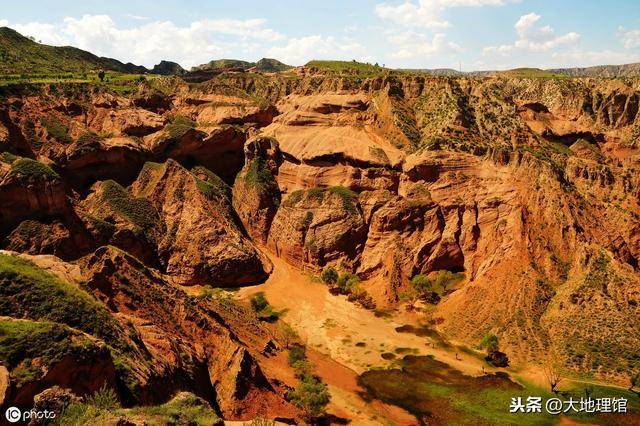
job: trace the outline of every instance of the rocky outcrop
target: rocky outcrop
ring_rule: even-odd
[[[206,179],[200,179],[173,160],[168,160],[164,165],[150,165],[144,169],[132,187],[132,196],[144,198],[157,211],[163,227],[166,231],[156,237],[159,261],[165,271],[178,282],[184,284],[209,284],[219,286],[233,286],[259,283],[265,279],[271,267],[269,262],[242,233],[237,224],[230,199],[225,191],[223,182],[210,172],[203,171]]]
[[[128,324],[139,345],[146,349],[133,359],[129,382],[136,384],[131,390],[140,402],[150,403],[163,401],[178,390],[188,390],[217,406],[226,419],[248,419],[267,412],[296,417],[297,410],[287,403],[277,380],[266,375],[258,362],[265,359],[260,350],[272,337],[249,310],[231,301],[218,301],[215,297],[194,298],[177,289],[161,275],[144,267],[136,260],[125,253],[112,248],[101,248],[83,261],[83,267],[88,273],[87,285],[101,302]]]
[[[347,269],[354,269],[366,238],[366,227],[357,200],[357,195],[343,186],[295,191],[284,199],[274,218],[269,232],[268,245],[278,256],[299,267],[309,266],[316,270],[328,264],[337,265]]]
[[[28,158],[15,158],[9,163],[0,162],[0,198],[2,202],[0,206],[0,232],[12,229],[22,221],[26,219],[32,219],[45,218],[58,215],[62,215],[69,210],[64,185],[60,176],[47,165]]]
[[[262,243],[266,243],[272,221],[280,204],[280,191],[274,176],[278,171],[278,167],[283,161],[278,142],[272,138],[257,137],[247,141],[244,148],[245,156],[245,165],[236,178],[233,188],[233,206],[249,235],[254,239]]]

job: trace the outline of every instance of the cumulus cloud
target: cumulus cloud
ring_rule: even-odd
[[[554,29],[549,26],[539,26],[538,22],[541,16],[534,13],[530,13],[520,17],[514,27],[519,38],[512,44],[508,44],[497,46],[491,46],[483,48],[483,54],[486,55],[498,54],[507,55],[517,51],[530,52],[544,52],[552,50],[564,45],[568,45],[573,44],[579,40],[580,36],[577,32],[570,32],[556,37]]]
[[[128,28],[120,28],[109,15],[84,15],[79,18],[67,17],[58,23],[48,23],[34,22],[11,26],[24,35],[32,36],[46,44],[59,45],[70,45],[84,49],[101,56],[113,57],[126,62],[130,61],[150,67],[163,59],[174,60],[187,67],[203,63],[232,51],[253,52],[264,44],[285,39],[283,35],[272,29],[266,27],[264,19],[237,20],[233,19],[202,19],[185,26],[178,26],[170,21],[155,21]]]
[[[326,37],[319,35],[311,35],[305,37],[289,39],[285,45],[281,46],[274,46],[267,51],[267,56],[277,58],[291,64],[302,64],[311,59],[330,59],[349,60],[353,59],[366,60],[372,59],[366,55],[366,50],[364,46],[357,42],[349,39],[337,39],[331,36]]]
[[[441,16],[445,9],[455,7],[501,6],[507,3],[512,3],[520,0],[419,0],[417,3],[412,0],[407,0],[400,4],[394,5],[383,3],[376,5],[374,10],[376,15],[381,18],[388,20],[400,25],[428,28],[434,30],[440,30],[450,26],[450,23]]]
[[[390,42],[399,47],[390,55],[394,58],[404,59],[421,57],[426,56],[437,54],[460,52],[461,48],[457,43],[447,41],[444,33],[437,33],[431,39],[424,34],[411,31],[406,31],[401,33],[388,36]]]
[[[626,49],[631,49],[635,48],[640,47],[640,29],[628,30],[622,27],[619,27],[618,32],[618,37],[621,41],[623,45]]]
[[[572,67],[577,66],[581,67],[598,65],[615,64],[638,62],[640,59],[640,55],[627,52],[621,52],[609,50],[590,51],[586,50],[574,50],[569,52],[556,52],[551,55],[554,61],[554,66],[563,67]]]

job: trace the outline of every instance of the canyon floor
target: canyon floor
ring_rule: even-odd
[[[404,354],[427,356],[441,362],[465,375],[478,377],[498,371],[507,372],[514,381],[525,385],[516,395],[547,395],[548,382],[540,365],[523,364],[501,369],[496,368],[487,363],[482,352],[458,342],[450,341],[436,333],[432,337],[397,331],[404,326],[425,327],[420,311],[393,311],[377,313],[349,302],[345,296],[333,295],[314,272],[301,271],[269,253],[274,266],[272,273],[264,284],[242,288],[234,292],[238,299],[248,302],[257,292],[263,292],[272,306],[283,314],[281,320],[293,327],[312,350],[309,357],[317,366],[317,372],[329,386],[332,396],[328,411],[336,417],[347,419],[359,425],[419,425],[419,421],[410,413],[400,407],[385,403],[366,395],[365,390],[357,380],[358,375],[373,369],[387,369],[397,367]],[[634,395],[622,387],[599,381],[581,380],[577,378],[564,378],[562,388],[568,391],[580,392],[584,387],[594,386],[605,395],[620,394],[630,398],[633,406],[640,405],[633,401]],[[544,424],[557,421],[561,425],[584,424],[598,419],[572,419],[565,416],[540,418],[521,419],[521,424]],[[501,403],[505,415],[508,411],[511,394],[495,392],[494,396],[502,399],[494,402],[498,411]],[[504,424],[497,418],[474,418],[471,424]],[[446,421],[466,424],[465,419],[454,416]],[[382,354],[399,354],[392,360],[384,359]],[[637,415],[624,420],[631,422],[640,419]]]

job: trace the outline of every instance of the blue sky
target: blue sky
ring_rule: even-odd
[[[102,1],[55,0],[14,2],[0,10],[0,25],[8,25],[47,44],[76,46],[101,55],[150,66],[165,58],[189,67],[218,58],[258,59],[262,57],[274,57],[294,65],[300,65],[312,59],[356,59],[393,67],[418,68],[506,69],[520,66],[553,67],[640,62],[640,3],[636,0],[601,1],[591,0],[325,0],[317,2],[289,1],[152,1],[148,0]]]

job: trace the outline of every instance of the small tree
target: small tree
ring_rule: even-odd
[[[322,271],[321,276],[321,280],[326,284],[334,284],[338,281],[339,276],[338,272],[333,268],[331,267],[327,267]]]
[[[100,81],[103,82],[105,78],[105,72],[103,70],[99,70],[97,75]]]
[[[445,293],[450,285],[460,281],[464,279],[464,274],[460,273],[454,273],[447,270],[440,270],[437,274],[435,280],[435,286],[442,288],[442,292]]]
[[[544,374],[550,387],[551,392],[558,395],[557,387],[562,380],[562,379],[552,363],[552,362],[548,361],[544,368]]]
[[[629,390],[633,392],[635,392],[634,389],[636,387],[640,387],[640,372],[639,372],[630,377],[630,385]]]
[[[290,395],[290,399],[293,404],[304,411],[309,420],[319,417],[325,413],[326,407],[330,401],[331,397],[329,392],[327,386],[312,375],[307,375],[302,378],[299,385]]]
[[[289,325],[283,322],[279,326],[280,333],[282,342],[285,348],[290,348],[295,345],[301,345],[301,340],[299,336],[295,330]]]
[[[361,281],[357,275],[349,273],[342,273],[338,278],[336,282],[337,286],[343,291],[347,292],[356,285]]]
[[[432,283],[428,276],[422,274],[418,274],[413,277],[410,282],[413,289],[418,293],[418,298],[426,294],[431,291],[432,287]]]
[[[258,292],[252,297],[250,302],[253,310],[256,312],[260,312],[267,308],[269,305],[265,297],[265,296],[264,292]]]
[[[289,350],[288,359],[291,366],[295,365],[297,362],[306,360],[306,348],[301,345],[293,345]]]
[[[499,341],[497,335],[490,333],[484,335],[479,344],[479,347],[486,349],[488,355],[489,354],[499,351]]]

